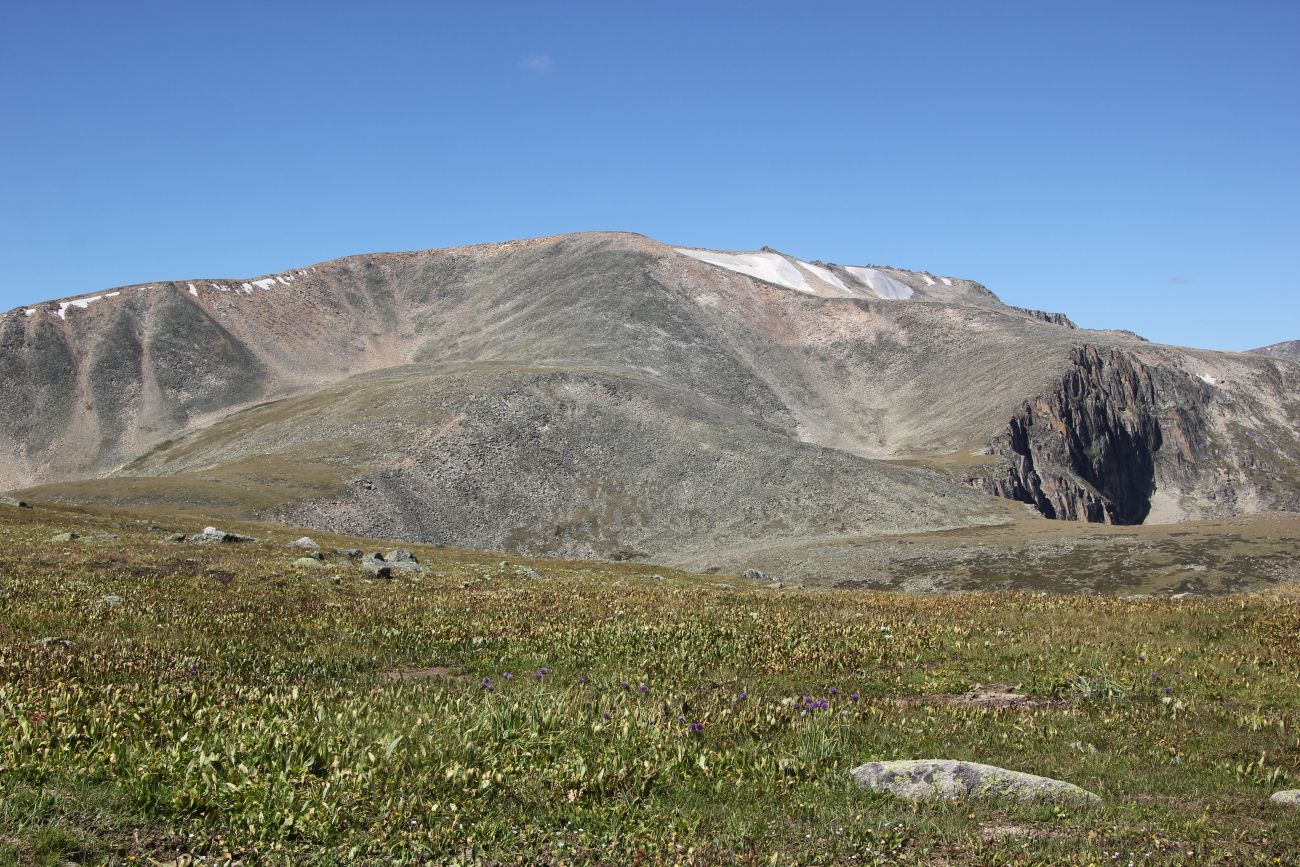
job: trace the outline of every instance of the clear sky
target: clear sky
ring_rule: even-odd
[[[149,280],[253,276],[358,252],[428,248],[589,229],[626,229],[674,243],[729,249],[772,247],[804,257],[850,264],[881,263],[978,279],[1009,303],[1065,311],[1086,327],[1126,327],[1163,342],[1237,350],[1300,336],[1300,6],[1298,2],[1022,2],[671,3],[191,2],[50,2],[7,4],[0,32],[0,308]]]

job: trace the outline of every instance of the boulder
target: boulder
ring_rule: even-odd
[[[11,497],[6,496],[4,497],[0,497],[0,505],[8,506],[18,508],[32,508],[30,504],[24,501]]]
[[[359,564],[359,568],[369,573],[372,577],[379,578],[391,578],[393,573],[393,569],[391,565],[384,561],[383,556],[376,553],[363,557]]]
[[[1068,782],[972,762],[942,759],[873,762],[862,765],[850,771],[853,780],[860,786],[875,792],[889,793],[909,801],[920,801],[932,799],[954,800],[966,798],[1000,798],[1021,801],[1063,801],[1083,804],[1100,802],[1098,796]]]
[[[346,549],[340,552],[349,559],[356,559],[362,557],[363,553],[361,550],[353,548],[354,549]]]
[[[47,541],[51,543],[63,543],[75,541],[80,538],[80,535],[74,531],[70,531],[55,535]]]
[[[420,565],[417,558],[408,551],[401,549],[396,549],[388,552],[382,560],[389,565],[392,572],[413,573],[423,573],[427,570]]]
[[[171,542],[184,542],[186,539],[186,535],[182,533],[173,533],[166,537],[166,541]]]
[[[305,556],[299,558],[294,561],[293,566],[301,568],[328,568],[328,564],[324,563],[322,559],[315,557]]]
[[[1294,789],[1290,790],[1283,790],[1273,793],[1270,798],[1270,802],[1281,805],[1300,808],[1300,789]]]
[[[125,602],[121,596],[113,595],[105,595],[101,600],[104,606],[111,608],[119,607]]]
[[[746,570],[743,574],[743,577],[753,580],[764,581],[771,580],[770,576],[760,570],[751,568]]]
[[[312,539],[304,536],[291,543],[291,546],[304,550],[317,550],[320,546]]]
[[[192,544],[199,544],[203,545],[229,543],[254,542],[259,541],[253,537],[234,533],[225,532],[214,527],[207,527],[200,533],[189,536],[187,541]]]

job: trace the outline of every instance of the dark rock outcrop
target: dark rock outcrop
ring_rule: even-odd
[[[971,477],[970,482],[992,494],[1028,503],[1046,517],[1112,524],[1140,524],[1147,516],[1156,487],[1158,459],[1174,477],[1195,461],[1206,440],[1197,408],[1210,400],[1207,387],[1188,376],[1166,369],[1154,370],[1124,350],[1083,346],[1072,352],[1072,368],[1053,391],[1024,403],[990,447],[1008,460],[1001,474]]]

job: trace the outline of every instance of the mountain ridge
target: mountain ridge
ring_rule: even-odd
[[[1063,315],[1010,307],[974,281],[890,268],[806,262],[772,251],[706,251],[710,261],[634,233],[583,233],[406,253],[361,254],[250,281],[180,281],[123,288],[99,302],[0,316],[0,390],[25,412],[0,422],[1,486],[44,496],[110,502],[214,498],[232,511],[397,538],[568,556],[686,557],[723,542],[936,529],[1007,520],[1007,511],[987,493],[1024,502],[1040,513],[1117,523],[1295,508],[1296,366],[1272,358],[1161,346],[1121,332],[1080,330]]]

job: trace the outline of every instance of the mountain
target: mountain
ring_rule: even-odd
[[[1296,361],[1300,361],[1300,340],[1291,340],[1249,350],[1250,353]]]
[[[37,500],[173,507],[275,519],[365,535],[570,557],[645,558],[678,562],[816,539],[846,544],[863,537],[1006,522],[1018,500],[1045,517],[1122,524],[1300,509],[1300,365],[1270,357],[1161,346],[1127,332],[1079,330],[1065,315],[1010,307],[973,280],[891,268],[802,261],[772,250],[735,253],[668,246],[632,233],[589,233],[421,252],[356,256],[254,279],[217,278],[142,285],[16,310],[0,316],[0,398],[15,411],[0,418],[0,485]]]

